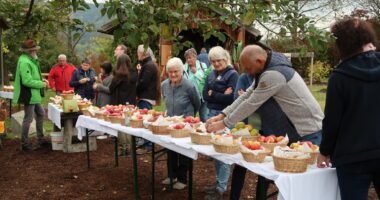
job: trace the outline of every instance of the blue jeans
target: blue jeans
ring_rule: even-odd
[[[231,166],[222,162],[218,160],[214,160],[215,164],[216,174],[216,187],[220,192],[224,193],[227,189],[229,177],[230,176]],[[209,109],[209,115],[208,113],[209,118],[210,118],[217,115],[221,113],[221,110],[217,110]]]
[[[138,108],[141,109],[145,109],[145,108],[149,110],[151,110],[153,108],[152,104],[144,100],[139,100],[138,104],[137,105]],[[151,149],[152,147],[152,143],[149,141],[144,139],[144,142],[143,147],[144,145],[147,149]]]
[[[320,146],[322,138],[322,131],[319,131],[314,133],[301,137],[301,141],[309,141],[316,145]]]
[[[378,197],[380,197],[380,171],[379,173],[380,165],[380,159],[373,160],[365,161],[360,162],[342,165],[336,168],[341,197],[342,200],[348,200],[352,199],[357,200],[364,200],[368,199],[368,192],[371,182],[372,182],[376,190]]]
[[[206,103],[203,99],[201,103],[201,105],[199,111],[199,116],[201,121],[204,122],[208,119],[208,114],[207,101]]]
[[[144,100],[140,100],[137,105],[138,108],[141,109],[145,109],[145,108],[149,110],[151,110],[153,106],[152,105],[152,104]]]

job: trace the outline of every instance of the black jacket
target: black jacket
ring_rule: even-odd
[[[120,104],[125,105],[127,102],[132,105],[136,105],[136,88],[137,76],[136,72],[130,72],[129,76],[127,77],[120,77],[114,76],[110,85],[109,88],[111,96],[110,103],[112,105],[118,105]]]
[[[234,102],[234,93],[239,75],[233,67],[227,66],[221,73],[217,73],[215,70],[211,71],[209,75],[207,76],[205,86],[203,92],[203,97],[207,104],[207,108],[217,110],[222,110]],[[224,94],[225,90],[230,87],[234,90],[232,93],[228,95]],[[208,93],[209,89],[213,91],[210,97]]]
[[[137,84],[137,95],[139,99],[143,99],[156,100],[157,98],[157,89],[158,89],[157,85],[158,81],[157,82],[158,74],[158,70],[155,63],[152,61],[151,57],[148,57],[139,62],[141,66],[141,71],[139,74]]]
[[[380,54],[373,51],[369,51],[357,55],[345,60],[334,70],[329,79],[326,101],[325,114],[325,118],[323,121],[323,136],[320,151],[325,156],[330,155],[333,163],[337,166],[352,163],[376,159],[380,158],[380,92]]]

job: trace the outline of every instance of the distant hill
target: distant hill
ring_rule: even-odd
[[[87,3],[90,7],[90,9],[83,11],[78,11],[74,13],[74,17],[86,23],[91,23],[95,25],[96,29],[99,29],[101,26],[110,21],[110,19],[106,16],[101,17],[101,13],[100,11],[104,4],[99,3],[99,7],[97,7],[93,4],[91,3]],[[88,46],[89,41],[90,42],[91,38],[98,37],[105,37],[109,38],[110,37],[104,34],[96,32],[92,32],[86,33],[80,41],[77,47],[77,53],[79,54],[83,54],[84,48],[84,47]]]

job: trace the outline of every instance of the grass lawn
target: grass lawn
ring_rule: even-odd
[[[312,86],[308,86],[314,96],[317,100],[323,110],[324,110],[325,104],[325,96],[326,96],[325,92],[327,85],[325,84],[316,84]],[[11,133],[11,120],[7,117],[6,123],[6,127],[8,127],[8,132],[6,137],[7,139],[11,139],[18,138],[18,134],[15,134]],[[45,98],[43,98],[43,102],[42,103],[46,109],[49,102],[49,98],[55,96],[55,92],[54,92],[50,90],[46,90],[45,94]],[[53,130],[53,123],[50,121],[46,119],[44,122],[44,127],[46,135],[49,135]],[[159,111],[163,111],[165,110],[165,106],[162,100],[160,105],[154,107],[155,110]],[[14,107],[17,107],[17,104],[13,104]]]

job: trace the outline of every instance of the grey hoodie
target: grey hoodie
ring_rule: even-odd
[[[231,105],[222,111],[226,115],[224,122],[227,127],[231,126],[240,121],[241,121],[259,109],[262,104],[272,97],[279,105],[283,111],[295,127],[298,133],[301,137],[321,130],[322,126],[323,113],[318,103],[311,93],[303,80],[300,76],[291,66],[291,64],[283,54],[273,52],[271,56],[268,56],[269,62],[265,71],[260,75],[257,88],[254,89],[254,86],[249,87],[246,93],[238,98],[232,105]]]

